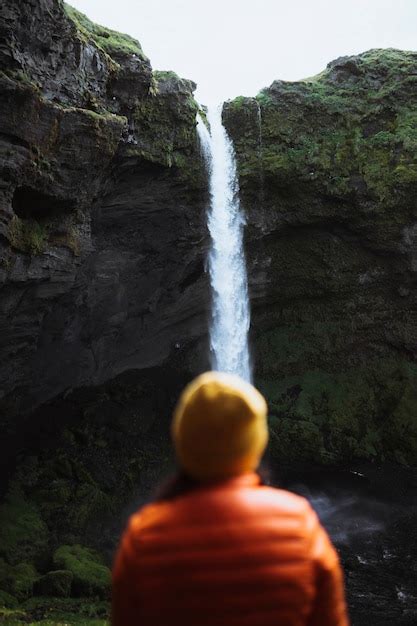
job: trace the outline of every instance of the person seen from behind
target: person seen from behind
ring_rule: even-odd
[[[183,392],[174,413],[172,434],[181,474],[173,487],[131,517],[118,549],[113,570],[112,626],[307,626],[348,626],[342,573],[337,554],[311,506],[305,499],[287,491],[264,486],[256,472],[268,440],[266,401],[255,388],[234,375],[210,372],[196,378]]]

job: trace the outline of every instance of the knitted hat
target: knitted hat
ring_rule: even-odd
[[[202,481],[217,480],[256,470],[268,440],[267,416],[267,406],[263,397],[253,386],[234,375],[216,372],[208,372],[198,377],[185,388],[175,409],[172,427],[172,434],[179,463],[190,476]]]

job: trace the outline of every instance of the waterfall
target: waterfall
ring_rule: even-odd
[[[257,110],[258,139],[258,155],[259,173],[260,195],[260,200],[262,207],[264,203],[264,180],[263,157],[263,147],[262,124],[262,114],[261,107],[259,101],[255,99]]]
[[[211,369],[237,374],[246,380],[251,380],[251,367],[248,343],[248,335],[250,320],[246,264],[243,246],[243,229],[245,222],[240,206],[238,180],[233,145],[222,123],[222,106],[209,108],[208,117],[210,128],[210,134],[200,117],[196,123],[203,154],[208,166],[210,182],[210,209],[208,213],[208,227],[211,238],[211,245],[208,259],[212,298],[212,307],[210,329]]]
[[[255,98],[255,101],[257,109],[257,113],[258,135],[258,152],[260,161],[262,161],[263,151],[263,147],[262,126],[262,113],[260,104]]]

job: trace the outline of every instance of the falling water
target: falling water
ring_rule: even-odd
[[[262,125],[262,113],[260,103],[255,99],[257,110],[258,135],[258,151],[259,159],[262,160],[263,152],[263,146]]]
[[[212,294],[212,314],[210,330],[210,343],[213,369],[237,374],[247,380],[251,380],[251,368],[248,344],[248,335],[250,320],[246,266],[243,244],[243,229],[245,222],[240,206],[237,173],[233,146],[222,123],[222,106],[209,109],[208,118],[210,129],[210,134],[200,117],[197,126],[203,153],[208,165],[210,177],[210,210],[208,216],[208,226],[211,237],[211,246],[208,260]]]
[[[260,103],[255,99],[257,110],[258,139],[258,153],[259,173],[260,193],[260,197],[261,205],[263,205],[264,199],[264,181],[263,158],[263,147],[262,124],[262,113]]]

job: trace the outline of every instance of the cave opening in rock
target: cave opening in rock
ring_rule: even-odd
[[[44,221],[52,218],[58,215],[71,211],[75,206],[72,200],[55,197],[47,194],[28,186],[16,187],[12,201],[12,207],[15,213],[19,218],[26,219],[32,218],[38,221]]]

